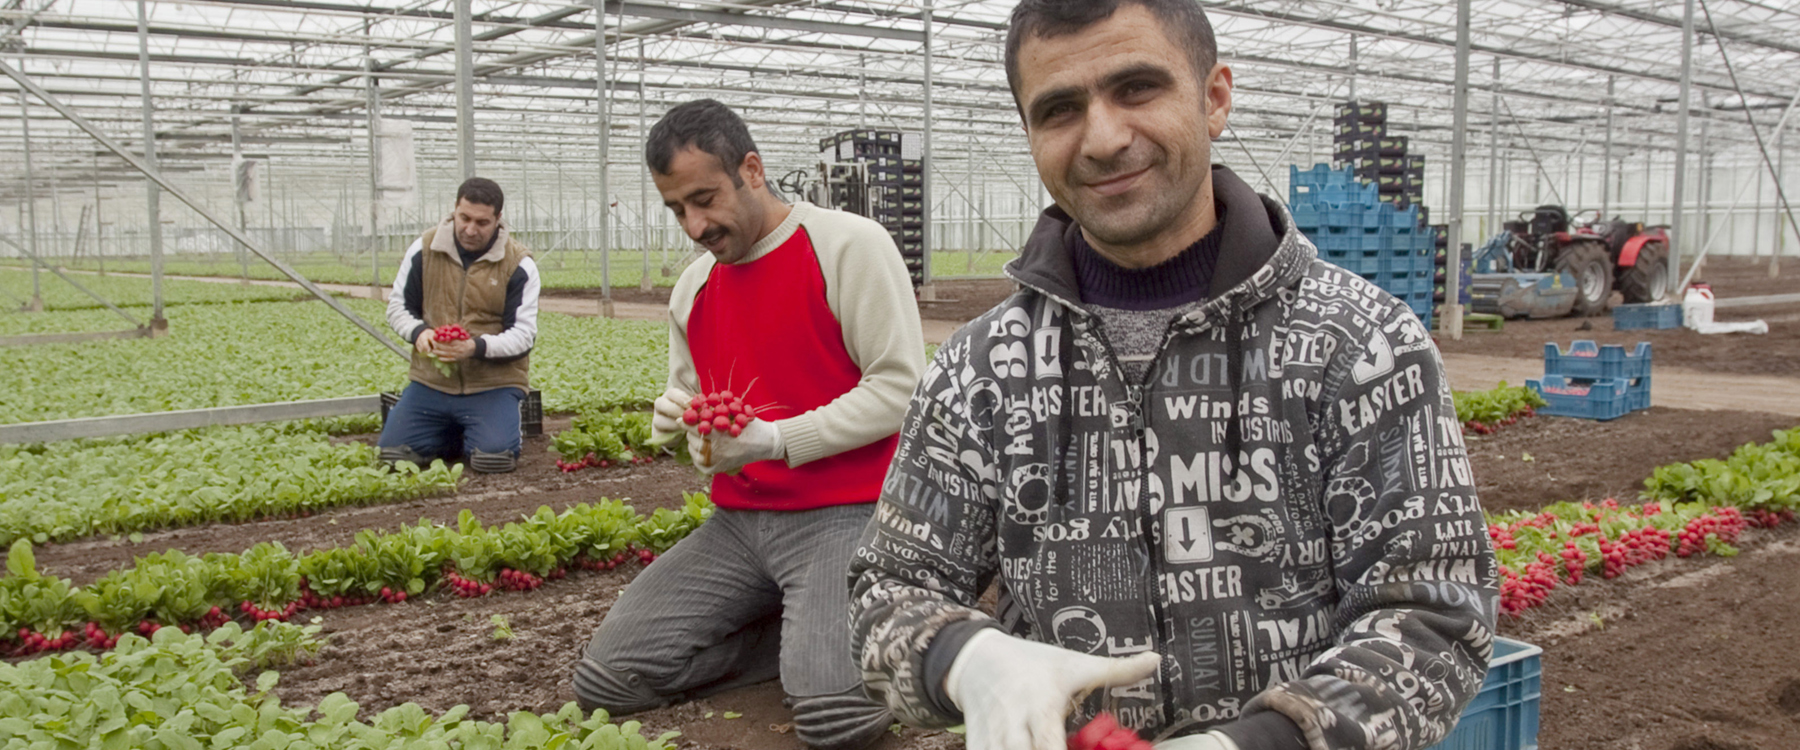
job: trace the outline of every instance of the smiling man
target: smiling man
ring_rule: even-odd
[[[788,206],[769,190],[761,157],[742,119],[718,101],[700,99],[671,109],[650,131],[645,154],[658,190],[689,236],[709,252],[685,270],[672,293],[669,390],[655,403],[654,435],[687,439],[697,468],[712,476],[713,517],[639,576],[609,611],[575,670],[575,692],[584,706],[624,714],[779,677],[801,742],[827,750],[855,750],[886,734],[893,716],[865,696],[850,652],[844,571],[880,491],[906,404],[925,364],[921,324],[907,271],[888,233],[875,221],[801,202]],[[681,420],[692,395],[725,392],[742,397],[758,416],[736,437],[720,432],[704,437]]]
[[[915,392],[876,513],[852,562],[854,644],[868,690],[909,724],[966,727],[971,750],[1049,750],[1103,709],[1165,750],[1417,749],[1441,740],[1482,683],[1493,640],[1497,571],[1438,354],[1410,309],[1361,278],[1322,262],[1283,208],[1210,159],[1232,109],[1232,70],[1219,63],[1210,23],[1193,0],[1025,0],[1012,13],[1005,67],[1039,175],[1054,199],[1007,273],[1021,290],[944,343]],[[991,585],[999,592],[992,615],[976,605]]]

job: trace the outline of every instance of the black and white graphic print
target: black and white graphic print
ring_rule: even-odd
[[[1252,277],[1178,322],[1142,383],[1127,383],[1088,314],[1030,285],[941,346],[915,394],[879,508],[852,566],[855,645],[868,690],[909,723],[939,727],[953,722],[924,681],[925,654],[936,634],[953,622],[982,617],[975,600],[997,576],[1001,583],[997,621],[1011,633],[1090,655],[1119,656],[1153,649],[1165,658],[1158,678],[1090,697],[1071,720],[1083,721],[1106,704],[1127,725],[1152,735],[1179,721],[1197,731],[1268,710],[1288,715],[1321,748],[1421,749],[1441,739],[1480,684],[1491,648],[1497,573],[1441,365],[1424,329],[1404,306],[1362,279],[1315,260],[1311,246],[1291,228],[1273,259]],[[1235,358],[1226,338],[1231,329],[1242,333]],[[1231,311],[1246,311],[1238,326],[1227,325]]]

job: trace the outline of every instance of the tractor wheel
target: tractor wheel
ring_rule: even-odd
[[[1604,313],[1607,308],[1613,285],[1612,260],[1604,244],[1592,241],[1584,241],[1571,244],[1558,255],[1554,268],[1558,272],[1568,272],[1575,277],[1578,292],[1573,314],[1580,316],[1592,316]]]
[[[1643,246],[1633,267],[1619,269],[1616,285],[1627,304],[1661,304],[1667,302],[1670,296],[1668,281],[1668,246],[1661,242],[1649,242]]]

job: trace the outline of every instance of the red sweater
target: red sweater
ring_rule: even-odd
[[[702,392],[732,390],[758,411],[758,419],[780,420],[817,409],[848,393],[864,376],[845,348],[843,331],[826,298],[825,281],[808,232],[802,227],[775,249],[754,261],[733,265],[715,264],[697,295],[687,322],[687,340]],[[750,463],[739,474],[714,476],[711,500],[729,509],[799,511],[837,505],[875,502],[897,446],[897,434],[872,443],[791,468],[779,460]]]

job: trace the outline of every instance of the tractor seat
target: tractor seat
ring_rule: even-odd
[[[1555,205],[1544,205],[1536,208],[1531,222],[1532,234],[1538,236],[1543,236],[1561,232],[1568,232],[1570,225],[1570,216],[1563,207]]]

